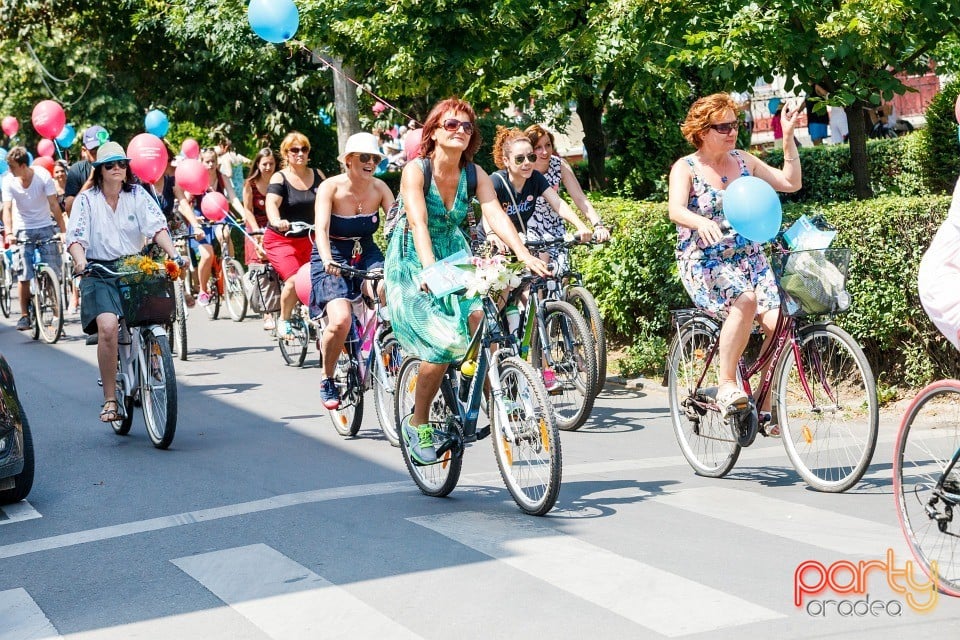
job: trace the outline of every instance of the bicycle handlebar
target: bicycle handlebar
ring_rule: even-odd
[[[536,249],[557,247],[561,246],[565,248],[581,245],[600,244],[592,239],[584,241],[575,236],[568,234],[561,238],[548,237],[541,240],[525,240],[525,246],[532,249]]]
[[[299,233],[305,231],[311,231],[314,229],[314,225],[300,221],[294,221],[289,223],[291,227],[285,232],[280,231],[275,225],[269,224],[268,227],[274,231],[283,235],[288,235],[291,233]]]
[[[364,270],[356,269],[352,267],[335,263],[328,263],[337,267],[342,273],[366,280],[377,281],[384,279],[384,274],[382,270]]]

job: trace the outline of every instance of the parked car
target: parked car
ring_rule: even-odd
[[[5,358],[0,353],[0,505],[13,503],[25,499],[32,488],[34,476],[34,453],[31,434],[27,418],[17,393],[12,372]]]

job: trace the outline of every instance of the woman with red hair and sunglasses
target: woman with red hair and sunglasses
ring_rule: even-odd
[[[527,249],[499,204],[492,182],[484,170],[476,165],[469,167],[480,144],[475,113],[470,104],[454,96],[435,105],[424,123],[419,159],[405,165],[401,177],[399,218],[387,249],[385,275],[388,302],[394,332],[405,352],[422,359],[417,381],[414,413],[402,419],[401,433],[414,459],[423,465],[437,461],[432,430],[428,419],[430,407],[449,365],[462,359],[468,346],[470,329],[478,325],[482,316],[480,300],[451,295],[439,299],[416,283],[421,272],[439,260],[462,251],[469,251],[469,242],[459,227],[472,207],[468,191],[468,172],[476,172],[476,196],[480,202],[484,221],[535,274],[547,275],[547,266]],[[425,185],[427,162],[431,173],[430,183]]]
[[[725,416],[748,408],[749,400],[737,382],[737,364],[747,344],[755,317],[759,318],[766,340],[774,333],[780,302],[776,281],[760,246],[734,232],[726,234],[720,226],[726,222],[722,207],[724,190],[740,177],[753,176],[764,180],[779,192],[796,192],[802,185],[802,174],[793,134],[800,109],[784,108],[782,121],[784,134],[784,168],[777,170],[751,154],[736,150],[739,108],[728,93],[716,93],[694,101],[681,127],[682,134],[697,150],[677,160],[670,171],[668,208],[670,220],[676,224],[678,235],[676,253],[681,281],[697,307],[724,318],[719,340],[719,385],[717,400]],[[769,411],[769,405],[760,410]]]

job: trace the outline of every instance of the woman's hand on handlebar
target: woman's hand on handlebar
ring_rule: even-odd
[[[338,263],[331,260],[329,261],[324,261],[325,270],[327,274],[334,276],[341,276],[341,271]]]
[[[78,258],[79,257],[73,256],[73,271],[74,275],[79,275],[84,272],[87,266],[87,260],[84,254]]]
[[[520,256],[520,259],[524,264],[527,269],[536,274],[542,276],[548,276],[552,273],[548,265],[543,261],[528,251],[527,251],[525,256]]]
[[[289,231],[291,226],[289,221],[285,219],[280,219],[277,224],[270,225],[279,233],[284,234]]]
[[[606,227],[600,226],[595,226],[593,233],[593,239],[598,243],[603,243],[607,242],[611,239],[611,235],[609,231]]]

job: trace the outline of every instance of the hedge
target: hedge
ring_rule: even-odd
[[[935,378],[960,375],[960,357],[926,318],[917,295],[916,274],[920,259],[949,207],[948,196],[901,197],[887,196],[870,200],[831,204],[790,203],[785,206],[784,219],[791,222],[804,213],[821,213],[839,229],[833,246],[849,246],[853,251],[848,288],[853,300],[851,312],[837,316],[836,321],[859,340],[883,385],[917,387]],[[595,207],[615,233],[611,244],[582,251],[576,263],[597,299],[609,332],[617,339],[632,345],[623,373],[660,375],[671,330],[668,311],[692,305],[678,278],[674,252],[676,229],[668,220],[666,203],[648,203],[590,195]]]

